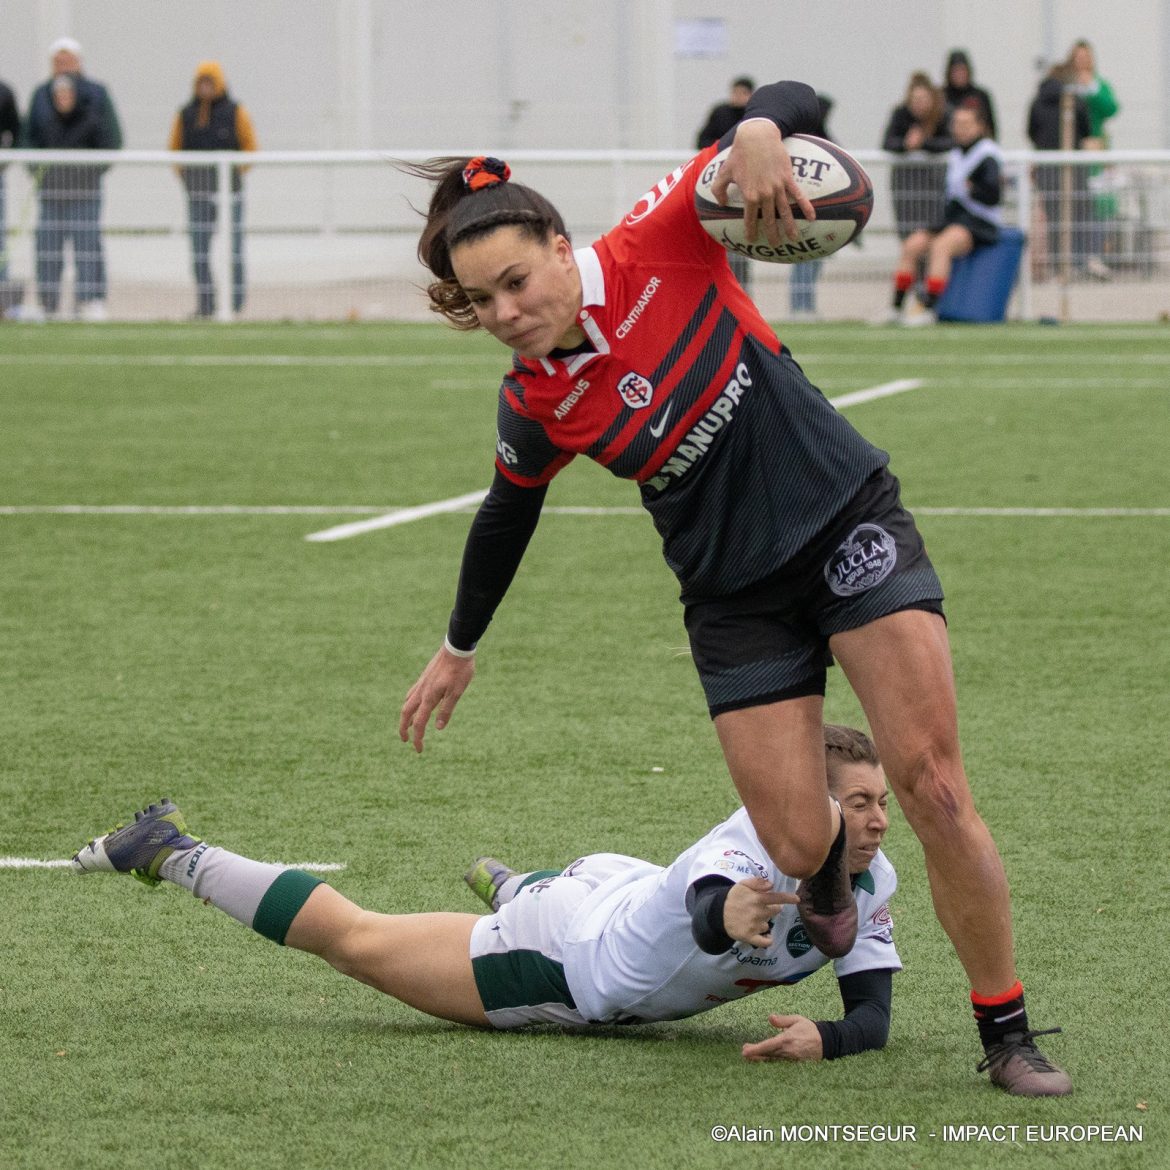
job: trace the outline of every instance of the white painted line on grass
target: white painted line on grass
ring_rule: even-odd
[[[50,514],[73,515],[107,515],[216,516],[220,515],[269,516],[364,515],[387,512],[387,505],[274,505],[270,506],[254,505],[178,505],[174,506],[152,505],[95,505],[61,504],[57,505],[0,505],[0,515]]]
[[[901,393],[921,387],[923,383],[921,379],[901,379],[835,397],[829,400],[831,405],[840,408],[863,403]]]
[[[910,510],[915,514],[939,516],[987,517],[1020,517],[1041,518],[1052,517],[1097,518],[1162,517],[1170,516],[1170,508],[1084,507],[1080,508],[1064,507],[914,507]]]
[[[0,857],[0,869],[70,869],[72,864],[71,859],[44,859],[13,857]],[[315,872],[339,872],[347,869],[347,863],[337,862],[296,862],[290,863],[274,862],[291,868]]]
[[[393,367],[415,368],[436,365],[452,366],[477,365],[501,366],[501,358],[491,355],[461,354],[423,354],[305,355],[269,354],[162,354],[128,355],[82,353],[74,354],[29,353],[25,354],[0,354],[0,365],[80,366],[213,367]]]
[[[482,491],[401,510],[368,520],[349,523],[306,535],[305,540],[312,542],[332,542],[415,521],[434,515],[459,511],[482,502],[488,492]],[[903,379],[858,391],[830,400],[837,407],[857,404],[918,388],[923,384],[921,379]],[[575,514],[604,514],[599,511],[583,510],[578,509]],[[630,509],[632,513],[642,509]]]
[[[309,534],[304,539],[311,542],[333,542],[373,531],[408,523],[434,515],[459,511],[464,508],[481,503],[487,494],[486,489],[414,507],[401,509],[388,514],[346,524]]]

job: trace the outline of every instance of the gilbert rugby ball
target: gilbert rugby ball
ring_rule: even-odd
[[[761,227],[754,242],[747,241],[740,190],[733,184],[728,188],[726,206],[716,202],[711,188],[730,151],[730,146],[716,155],[704,168],[696,184],[694,198],[696,213],[705,230],[729,251],[757,260],[781,263],[797,263],[826,258],[857,237],[869,219],[873,204],[873,186],[867,174],[855,159],[835,143],[811,135],[793,134],[784,139],[798,184],[816,209],[816,221],[805,221],[797,205],[792,205],[800,238],[795,242],[784,238],[778,246],[768,243]]]

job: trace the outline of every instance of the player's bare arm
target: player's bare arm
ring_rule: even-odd
[[[426,729],[433,712],[436,730],[442,730],[450,721],[454,708],[474,677],[475,669],[474,657],[462,657],[452,653],[444,645],[436,653],[408,693],[400,714],[399,733],[401,740],[412,744],[416,752],[422,753]]]

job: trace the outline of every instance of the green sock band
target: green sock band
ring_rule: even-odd
[[[288,929],[314,889],[324,882],[320,879],[303,871],[289,869],[280,874],[265,893],[256,911],[252,925],[254,930],[279,945],[283,945]]]
[[[539,881],[554,877],[560,876],[562,870],[538,870],[527,875],[517,888],[517,892],[526,887]]]

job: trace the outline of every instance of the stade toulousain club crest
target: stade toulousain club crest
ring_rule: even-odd
[[[896,565],[897,554],[894,538],[880,526],[867,523],[856,527],[836,550],[825,564],[824,573],[826,581],[833,593],[842,597],[853,596],[876,586],[888,577]]]
[[[635,410],[650,406],[653,396],[654,390],[653,386],[648,379],[634,372],[629,372],[619,382],[617,388],[619,393],[626,405]]]

